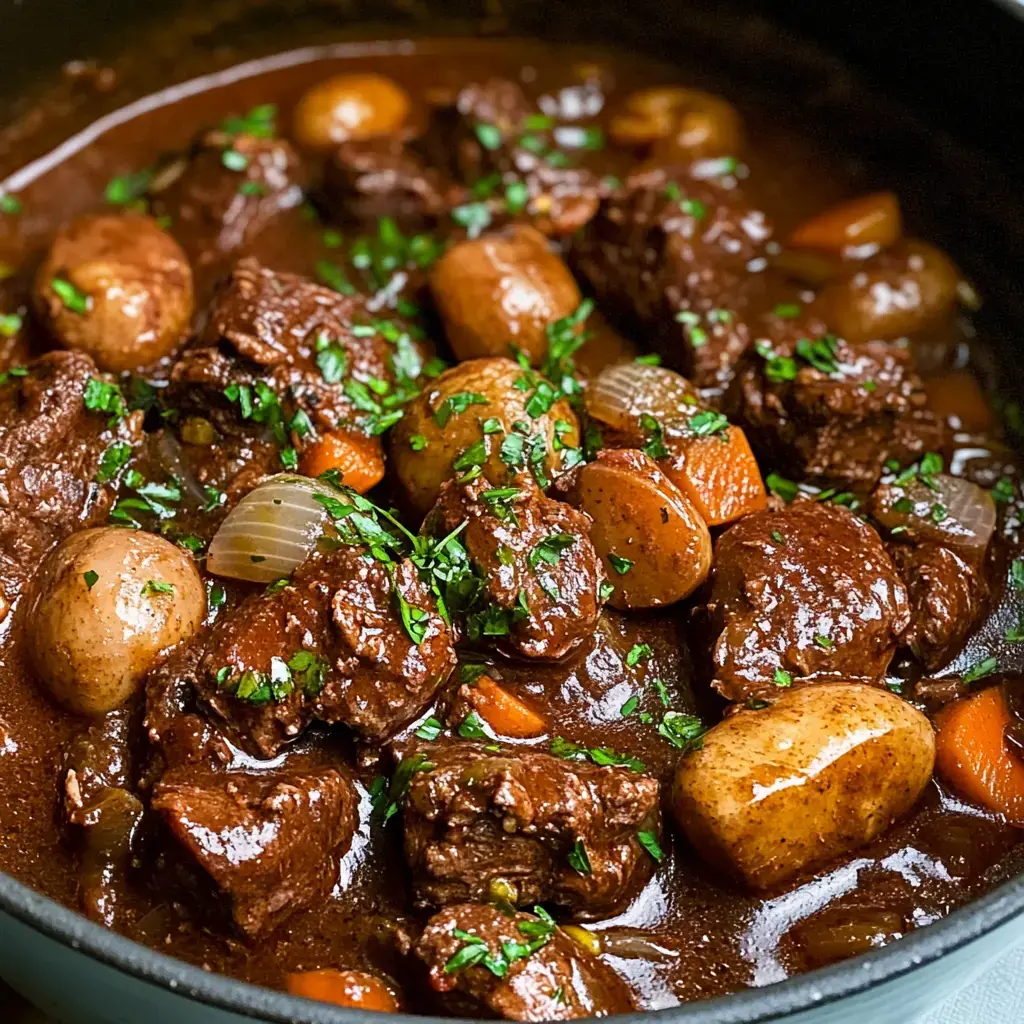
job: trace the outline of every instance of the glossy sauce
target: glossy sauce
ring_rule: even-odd
[[[850,939],[853,953],[933,922],[1022,867],[1017,831],[961,803],[933,783],[917,813],[852,858],[765,900],[744,894],[697,859],[666,829],[666,859],[639,897],[620,915],[592,926],[605,936],[605,959],[631,982],[643,1009],[663,1008],[753,985],[766,985],[820,964],[795,926],[825,914],[830,922],[879,922]],[[553,49],[536,42],[438,41],[331,47],[285,54],[149,98],[13,175],[5,188],[18,193],[26,212],[17,219],[0,217],[0,262],[23,269],[0,288],[6,306],[22,302],[32,268],[60,223],[102,205],[103,190],[112,176],[150,165],[164,153],[186,147],[199,128],[264,103],[277,104],[283,122],[308,86],[338,71],[385,70],[414,97],[496,74],[520,79],[530,94],[561,105],[590,102],[607,108],[632,89],[679,79],[679,72],[643,60],[581,48]],[[334,900],[288,919],[271,937],[254,947],[206,928],[189,914],[186,895],[175,890],[155,844],[143,844],[140,856],[148,871],[135,872],[126,890],[125,934],[209,969],[280,987],[287,971],[328,967],[368,968],[404,976],[395,950],[409,921],[399,823],[371,827],[366,789],[377,769],[362,772],[361,826],[341,867]],[[604,616],[607,645],[583,650],[569,664],[551,667],[501,665],[498,674],[545,704],[559,732],[581,743],[607,745],[641,758],[663,781],[670,773],[676,752],[652,730],[642,732],[619,711],[631,693],[641,693],[641,710],[658,711],[659,698],[623,660],[640,637],[655,649],[646,671],[667,683],[678,710],[699,710],[684,638],[685,609],[658,616]],[[56,786],[61,748],[79,727],[69,716],[56,715],[24,671],[23,647],[32,637],[20,634],[0,649],[0,868],[62,902],[75,905],[75,858],[56,825]],[[808,215],[863,187],[863,171],[826,154],[816,142],[792,129],[796,118],[694,73],[686,82],[720,89],[739,106],[749,133],[746,186],[752,202],[771,212],[781,237]],[[316,260],[339,258],[336,248],[325,244],[323,226],[299,208],[282,217],[248,250],[269,267],[313,276]],[[963,323],[936,337],[929,351],[935,380],[964,371],[974,341]],[[320,730],[308,733],[287,756],[319,762],[352,757],[345,741]],[[971,445],[976,423],[967,423],[959,460],[1002,463],[989,449]],[[601,90],[589,92],[578,83],[581,67],[598,65]],[[624,171],[623,157],[610,152],[593,158],[604,174]],[[196,281],[200,310],[214,283],[209,275]],[[7,352],[5,366],[22,360],[27,352]],[[239,751],[237,767],[258,765]]]

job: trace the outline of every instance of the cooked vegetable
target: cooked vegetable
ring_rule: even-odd
[[[592,462],[579,468],[565,487],[566,498],[592,517],[591,539],[604,562],[606,576],[616,587],[608,603],[619,609],[654,607],[670,604],[685,598],[705,580],[711,563],[711,543],[707,527],[688,500],[647,455],[632,449],[606,449]],[[624,559],[633,563],[624,574],[616,568],[616,559]]]
[[[362,495],[384,479],[385,465],[382,445],[379,438],[344,432],[326,433],[312,443],[303,451],[300,462],[300,469],[305,476],[314,478],[331,471],[339,472],[343,483]]]
[[[955,429],[979,433],[990,431],[994,423],[993,411],[975,375],[966,370],[954,370],[924,379],[924,387],[928,397],[928,407],[940,421],[947,422]]]
[[[639,90],[627,96],[623,111],[611,118],[610,136],[618,145],[642,147],[657,143],[654,158],[663,161],[737,155],[742,147],[742,123],[736,110],[722,98],[699,90],[675,86],[663,86]]]
[[[549,350],[547,327],[572,314],[581,305],[580,291],[571,273],[540,232],[528,225],[514,224],[504,230],[457,243],[432,267],[430,287],[452,349],[459,360],[490,356],[509,356],[512,346],[525,354],[533,366],[540,366]]]
[[[899,912],[881,907],[844,907],[824,911],[797,925],[790,932],[809,961],[816,966],[831,964],[885,945],[901,936],[906,931],[902,916]]]
[[[805,221],[792,232],[788,240],[789,246],[839,252],[846,248],[869,245],[885,248],[893,245],[903,233],[898,198],[892,192],[879,192],[840,202]]]
[[[818,296],[828,324],[841,336],[853,343],[876,339],[889,340],[912,334],[942,323],[955,309],[961,275],[946,255],[933,246],[917,241],[909,241],[884,253],[878,266],[868,265],[854,273],[825,287]]]
[[[636,363],[622,363],[606,368],[591,382],[585,395],[585,406],[592,419],[613,428],[605,441],[641,448],[651,437],[653,431],[659,432],[665,452],[659,460],[659,467],[690,500],[708,525],[720,525],[766,506],[766,494],[759,470],[743,431],[700,403],[696,391],[684,377],[663,367]]]
[[[209,571],[217,575],[255,582],[269,583],[290,575],[312,551],[328,519],[327,503],[344,500],[337,490],[325,483],[302,476],[282,474],[267,479],[243,497],[223,521],[209,546],[206,565]]]
[[[407,406],[405,416],[391,431],[390,461],[414,509],[423,515],[433,506],[443,481],[457,475],[480,472],[496,486],[502,486],[519,473],[530,471],[543,486],[578,459],[579,432],[576,417],[568,402],[543,378],[508,358],[469,360],[448,370]]]
[[[880,485],[873,494],[871,511],[879,523],[898,535],[927,538],[955,548],[973,559],[984,555],[996,525],[996,508],[990,492],[966,480],[938,472],[928,473],[927,456],[898,477],[894,483]],[[941,469],[941,459],[935,465]]]
[[[115,372],[136,370],[169,355],[186,336],[194,307],[192,270],[180,245],[150,217],[127,212],[84,216],[65,226],[57,235],[37,274],[33,298],[37,313],[62,347],[90,354],[101,369]]]
[[[992,686],[977,694],[955,701],[940,713],[936,757],[936,772],[956,790],[968,799],[1004,816],[1011,824],[1024,827],[1024,761],[1009,750],[1005,737],[1006,730],[1014,724],[1004,696],[999,686]]]
[[[486,675],[481,675],[474,685],[466,687],[464,691],[467,700],[479,715],[497,735],[522,739],[540,737],[548,731],[548,725],[544,718],[524,701]]]
[[[335,75],[310,88],[299,101],[294,111],[293,136],[300,146],[311,151],[326,152],[346,141],[396,134],[402,127],[408,116],[410,101],[405,91],[390,78],[372,73]]]
[[[33,583],[32,603],[28,621],[33,623],[33,642],[29,647],[33,666],[41,682],[60,703],[74,712],[100,715],[122,705],[140,686],[144,677],[161,652],[192,635],[202,622],[206,611],[205,590],[191,558],[180,548],[155,534],[106,526],[73,534],[46,557]]]
[[[692,502],[697,511],[709,526],[721,525],[766,507],[767,496],[759,469],[742,428],[730,425],[718,436],[675,441],[672,446],[677,452],[660,463],[663,471]]]
[[[399,1011],[399,1003],[391,988],[380,978],[367,972],[355,970],[320,969],[286,974],[285,987],[290,994],[340,1006],[367,1011],[394,1013]]]
[[[728,869],[756,890],[770,888],[854,849],[876,837],[912,807],[930,780],[935,754],[935,740],[929,721],[909,704],[885,690],[860,683],[835,683],[785,690],[775,702],[759,710],[739,710],[704,734],[702,747],[685,756],[677,768],[670,799],[677,824],[708,861]]]

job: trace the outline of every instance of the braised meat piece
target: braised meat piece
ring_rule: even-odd
[[[182,439],[188,441],[187,424],[201,422],[212,428],[208,444],[188,444],[184,453],[201,483],[228,492],[229,503],[256,483],[265,472],[289,468],[280,452],[301,447],[317,433],[347,430],[363,433],[365,410],[360,411],[345,387],[349,378],[394,382],[397,387],[408,385],[407,370],[418,373],[422,362],[417,345],[395,324],[394,346],[368,326],[372,316],[355,300],[296,275],[271,271],[249,258],[238,263],[216,296],[206,328],[193,346],[183,353],[172,369],[170,402],[180,413]]]
[[[745,516],[723,534],[716,545],[706,615],[712,640],[713,686],[731,701],[770,696],[782,688],[807,680],[826,681],[831,678],[877,682],[883,678],[899,639],[911,620],[906,589],[876,532],[843,507],[801,501],[780,510],[771,509]]]
[[[509,917],[493,906],[468,903],[446,908],[430,919],[414,951],[428,968],[430,985],[438,994],[443,1008],[454,1015],[475,1017],[483,1013],[503,1020],[542,1021],[608,1016],[636,1009],[629,990],[613,969],[591,955],[547,918],[520,912]]]
[[[340,222],[372,222],[383,216],[390,217],[405,229],[415,230],[430,225],[465,200],[465,190],[425,163],[401,140],[389,136],[343,143],[327,164],[323,188],[327,205]]]
[[[170,218],[170,231],[181,244],[195,269],[212,268],[246,245],[271,224],[280,213],[303,203],[306,171],[297,153],[288,141],[245,134],[232,135],[215,129],[201,136],[186,156],[157,173],[149,195],[152,215]]]
[[[128,413],[122,395],[109,379],[99,374],[91,358],[81,353],[51,352],[16,371],[6,371],[0,390],[0,549],[28,571],[34,571],[48,549],[74,531],[103,522],[115,500],[119,470],[141,436],[142,413]]]
[[[393,567],[368,557],[361,549],[344,546],[330,553],[315,553],[298,569],[288,584],[253,595],[216,622],[210,631],[192,641],[203,650],[195,670],[194,683],[201,703],[222,720],[238,743],[259,756],[272,757],[315,718],[331,723],[341,722],[371,741],[382,741],[421,712],[455,665],[453,637],[411,562],[404,561]],[[416,623],[420,643],[413,642],[400,617],[400,604],[422,614]]]
[[[437,108],[421,145],[431,166],[440,167],[461,183],[471,187],[485,180],[496,179],[495,193],[500,195],[508,184],[516,180],[526,185],[527,194],[521,211],[544,234],[566,236],[582,227],[596,212],[601,197],[611,192],[608,183],[584,166],[573,166],[573,159],[559,148],[559,134],[570,126],[555,125],[554,119],[538,114],[519,84],[508,79],[495,78],[466,85],[457,94],[451,104]],[[567,159],[551,159],[552,151]]]
[[[926,408],[926,394],[913,366],[910,351],[901,345],[875,341],[854,345],[832,335],[818,333],[818,324],[798,323],[773,342],[759,341],[741,358],[724,410],[743,427],[763,462],[799,478],[846,486],[872,487],[888,459],[910,462],[927,450],[941,447],[941,427]]]
[[[420,906],[440,906],[467,900],[485,900],[493,896],[492,885],[503,880],[517,906],[548,900],[571,907],[583,917],[607,914],[637,892],[650,876],[655,862],[636,839],[639,831],[660,832],[659,782],[623,767],[599,766],[533,751],[506,749],[496,753],[479,743],[459,742],[446,747],[430,747],[421,752],[419,770],[412,776],[404,806],[406,857],[413,872],[415,899]]]
[[[910,624],[902,641],[930,671],[947,665],[961,650],[967,637],[979,620],[988,598],[988,586],[978,566],[966,560],[954,550],[934,542],[922,541],[915,543],[889,543],[889,552],[908,593],[910,612]]]
[[[154,789],[150,807],[164,818],[171,832],[230,902],[233,919],[242,932],[253,938],[266,934],[293,912],[326,895],[337,880],[338,859],[349,846],[357,824],[358,797],[349,779],[336,769],[302,772],[284,769],[251,774],[241,772],[219,773],[193,767],[169,772]]]
[[[698,388],[719,391],[728,383],[734,364],[753,338],[773,325],[760,319],[767,297],[764,276],[749,269],[751,261],[763,255],[773,228],[762,212],[752,207],[739,188],[727,188],[714,179],[699,180],[661,168],[633,174],[618,193],[603,202],[598,213],[573,241],[570,256],[574,269],[588,282],[604,312],[646,333],[667,364],[685,374]]]
[[[494,488],[483,477],[467,482],[452,479],[443,485],[437,503],[425,521],[424,531],[442,537],[466,523],[460,538],[477,572],[483,577],[487,607],[471,616],[466,626],[470,636],[497,636],[498,618],[507,626],[504,643],[518,654],[533,658],[557,659],[569,653],[593,633],[603,601],[600,594],[604,576],[601,562],[589,538],[590,517],[568,505],[545,497],[530,477],[519,477],[514,487]]]

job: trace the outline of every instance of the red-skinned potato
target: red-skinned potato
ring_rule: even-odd
[[[431,290],[453,352],[459,360],[490,356],[509,356],[511,345],[522,351],[534,366],[540,366],[548,350],[547,326],[574,313],[581,301],[580,291],[571,273],[540,232],[530,226],[515,224],[501,231],[457,243],[437,261],[430,275]]]
[[[934,732],[925,716],[888,690],[859,683],[828,683],[780,691],[780,697],[766,709],[737,711],[705,733],[701,748],[686,754],[676,770],[670,802],[676,823],[706,860],[738,877],[755,890],[767,890],[849,852],[878,836],[912,808],[931,778],[936,748]]]
[[[616,587],[608,603],[619,609],[650,608],[671,604],[690,595],[706,579],[711,563],[711,542],[707,527],[690,502],[646,454],[632,449],[604,449],[593,462],[583,465],[555,485],[556,493],[592,516],[591,539],[604,564],[606,577]]]
[[[35,637],[29,651],[38,679],[62,706],[81,714],[102,714],[122,705],[141,685],[146,674],[163,651],[193,634],[207,613],[205,590],[192,560],[182,549],[155,534],[116,527],[102,527],[72,534],[47,556],[34,580],[30,619]]]

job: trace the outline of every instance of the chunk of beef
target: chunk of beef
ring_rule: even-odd
[[[780,510],[770,509],[743,517],[723,534],[716,545],[706,612],[712,635],[713,686],[732,701],[773,695],[780,687],[810,679],[821,681],[832,677],[880,682],[910,618],[907,592],[877,533],[843,507],[801,501]]]
[[[950,548],[928,540],[914,543],[891,543],[888,550],[909,594],[910,624],[902,640],[929,671],[943,667],[960,652],[968,635],[978,622],[988,597],[988,588],[980,569]]]
[[[254,938],[267,933],[293,912],[328,894],[337,879],[338,859],[349,846],[357,824],[358,797],[349,779],[335,769],[306,772],[279,770],[251,774],[238,772],[219,773],[193,767],[169,772],[154,789],[150,806],[163,817],[173,834],[231,903],[232,917],[243,933]]]
[[[820,323],[793,323],[785,336],[772,343],[757,342],[741,359],[724,406],[729,416],[744,427],[760,458],[780,470],[801,478],[847,486],[870,487],[878,480],[887,459],[909,462],[927,450],[941,447],[941,427],[926,407],[927,398],[907,347],[877,340],[855,345],[820,331]]]
[[[170,217],[170,231],[182,245],[196,270],[217,266],[268,227],[282,211],[301,205],[307,172],[293,147],[287,141],[244,135],[231,136],[221,131],[209,131],[199,138],[187,155],[157,174],[149,196],[153,215]]]
[[[0,549],[27,571],[34,571],[48,549],[74,531],[103,522],[116,498],[116,473],[102,468],[103,455],[115,444],[133,446],[141,436],[142,413],[133,413],[120,417],[87,408],[84,398],[91,379],[106,387],[109,379],[99,374],[92,360],[82,353],[51,352],[32,362],[22,376],[10,376],[0,387]]]
[[[429,969],[429,981],[447,1012],[463,1016],[486,1015],[508,1020],[543,1021],[606,1016],[635,1010],[630,991],[614,970],[590,954],[561,930],[538,917],[521,912],[509,917],[493,906],[468,903],[446,908],[430,919],[414,951]],[[468,959],[464,951],[467,945],[481,945],[484,952]],[[520,953],[503,973],[501,966],[509,961],[508,948]],[[467,965],[452,968],[459,955]],[[519,949],[525,944],[533,944],[531,951]],[[476,936],[479,942],[465,939],[466,934]]]
[[[421,713],[454,666],[453,637],[409,560],[392,567],[368,557],[361,549],[345,546],[329,553],[315,553],[299,568],[288,585],[252,595],[191,643],[203,651],[195,669],[194,683],[200,702],[223,722],[237,742],[255,754],[271,758],[314,719],[345,724],[368,740],[380,742]],[[421,641],[415,644],[401,621],[399,602],[423,617],[416,622]]]
[[[79,845],[79,904],[88,918],[109,927],[116,923],[122,896],[120,884],[129,865],[135,837],[143,816],[143,805],[131,789],[131,766],[129,746],[132,711],[122,707],[73,737],[64,751],[62,769],[63,803],[65,819],[75,832]]]
[[[623,767],[602,767],[534,751],[505,750],[495,753],[479,743],[458,742],[446,747],[429,747],[424,752],[428,760],[412,778],[404,806],[405,852],[414,876],[414,895],[419,906],[440,906],[467,900],[488,900],[493,882],[504,880],[517,892],[512,901],[521,906],[548,900],[571,907],[583,917],[607,914],[637,892],[650,876],[654,863],[637,840],[637,832],[660,830],[659,782]]]
[[[469,634],[496,635],[492,619],[503,618],[509,627],[504,643],[521,656],[550,659],[565,656],[593,633],[603,600],[600,595],[604,575],[600,560],[589,538],[590,517],[567,504],[545,497],[530,477],[520,477],[514,487],[495,489],[483,478],[465,482],[451,480],[443,485],[437,502],[424,524],[424,531],[442,537],[466,523],[460,538],[476,570],[483,578],[487,608],[469,617]]]
[[[406,229],[415,230],[429,226],[465,200],[466,191],[435,169],[427,166],[420,157],[399,139],[388,137],[346,142],[340,146],[328,163],[323,187],[327,204],[338,221],[365,223],[389,216]]]
[[[721,391],[729,381],[736,360],[754,337],[773,326],[764,320],[768,298],[764,274],[751,272],[751,261],[762,256],[773,231],[764,214],[752,207],[738,187],[728,188],[716,180],[698,180],[659,169],[632,174],[621,191],[603,202],[598,213],[573,242],[570,255],[573,268],[588,282],[604,312],[648,334],[667,364],[685,374],[698,388]]]
[[[499,183],[524,182],[529,198],[524,213],[544,234],[568,235],[582,227],[595,213],[601,197],[609,193],[610,185],[559,147],[560,134],[567,128],[553,123],[551,118],[539,117],[539,127],[531,123],[531,116],[539,115],[517,83],[507,79],[493,78],[481,83],[470,83],[460,90],[451,104],[436,109],[421,145],[431,165],[442,168],[468,187],[493,177]]]
[[[209,422],[215,429],[214,442],[206,446],[187,445],[185,453],[199,481],[238,497],[266,472],[281,469],[280,449],[291,444],[299,448],[318,431],[358,430],[365,415],[346,393],[346,379],[397,381],[396,360],[417,372],[421,361],[415,344],[397,327],[398,346],[391,346],[380,333],[353,332],[358,323],[366,327],[371,318],[358,302],[297,275],[273,272],[248,258],[238,263],[216,296],[206,328],[193,346],[184,352],[172,369],[171,404],[180,411],[183,424],[193,415]],[[296,428],[296,416],[308,418],[308,428]]]

